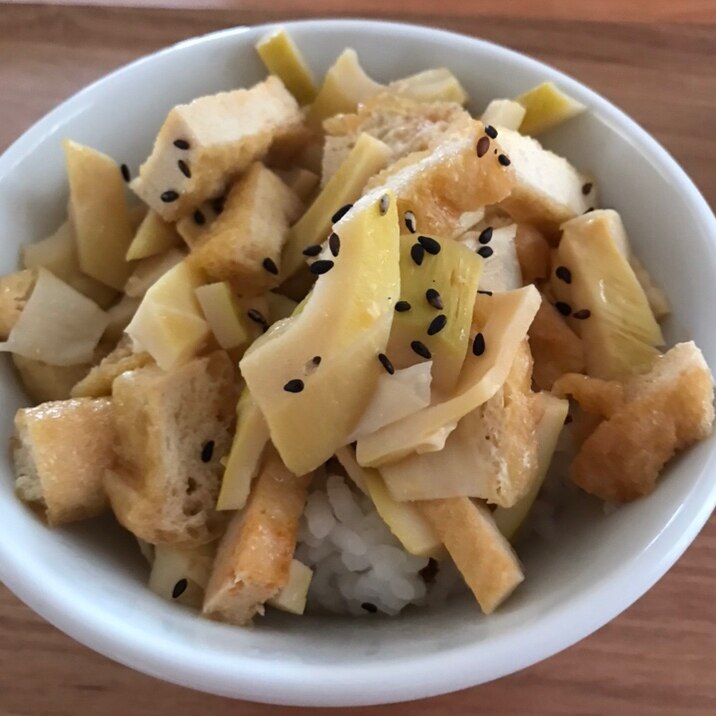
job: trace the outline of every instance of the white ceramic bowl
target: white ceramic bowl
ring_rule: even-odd
[[[51,532],[12,496],[12,469],[4,450],[0,483],[0,577],[16,594],[50,622],[93,649],[146,673],[197,689],[256,701],[301,705],[359,705],[412,699],[451,691],[497,678],[546,658],[599,628],[647,591],[681,555],[707,519],[716,501],[713,439],[695,447],[671,465],[655,493],[608,516],[586,500],[577,500],[559,523],[560,539],[553,545],[532,545],[522,550],[527,580],[497,614],[485,619],[469,599],[436,611],[414,611],[395,619],[294,618],[273,614],[251,629],[239,629],[205,621],[152,595],[145,586],[146,570],[132,541],[106,519]],[[695,338],[712,366],[716,366],[716,332],[701,290],[716,283],[716,221],[700,193],[664,149],[618,109],[577,82],[540,63],[492,44],[428,28],[374,22],[329,20],[292,23],[287,25],[315,71],[320,74],[346,45],[355,48],[369,73],[382,81],[434,66],[448,65],[464,83],[478,112],[490,98],[510,96],[548,78],[588,106],[590,111],[546,139],[547,144],[597,176],[604,203],[621,211],[638,254],[670,297],[674,311],[667,330],[669,341]],[[0,159],[0,271],[15,269],[18,245],[45,237],[63,218],[67,192],[60,141],[65,135],[103,150],[136,170],[170,106],[201,95],[254,83],[265,75],[252,47],[267,27],[229,30],[179,44],[119,70],[68,100],[22,136]],[[0,365],[1,443],[10,436],[13,412],[25,402],[7,360]]]

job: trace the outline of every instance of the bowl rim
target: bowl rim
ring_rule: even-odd
[[[392,703],[444,694],[511,674],[547,658],[581,640],[621,613],[654,585],[677,560],[700,531],[716,505],[716,480],[704,479],[716,469],[716,450],[711,451],[688,498],[693,507],[685,512],[683,505],[643,550],[617,568],[588,591],[572,596],[561,611],[553,611],[518,632],[505,635],[493,643],[491,663],[475,665],[475,643],[406,659],[380,662],[380,680],[375,679],[375,664],[282,664],[281,670],[268,670],[249,656],[238,654],[231,659],[207,650],[199,661],[189,648],[164,649],[162,643],[117,618],[88,608],[68,584],[58,578],[48,585],[48,577],[7,540],[0,540],[0,578],[19,598],[50,623],[84,645],[131,668],[173,683],[219,695],[281,705],[308,706],[350,706]],[[599,111],[601,119],[617,127],[650,158],[651,167],[675,180],[697,223],[706,227],[711,236],[716,236],[716,219],[703,196],[676,161],[655,139],[616,106],[574,78],[538,60],[495,43],[446,30],[407,23],[345,18],[322,18],[233,27],[182,41],[128,63],[86,86],[45,115],[8,147],[0,158],[0,178],[22,159],[67,111],[101,86],[162,56],[183,51],[188,47],[251,33],[257,35],[278,27],[309,28],[404,34],[417,40],[428,37],[440,39],[455,48],[479,45],[509,62],[539,71],[547,79],[556,81],[569,93]]]

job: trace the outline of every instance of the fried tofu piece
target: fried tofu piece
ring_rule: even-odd
[[[287,470],[275,451],[271,449],[267,454],[245,509],[235,514],[221,542],[205,594],[203,613],[211,618],[239,625],[247,624],[255,614],[263,614],[265,602],[278,595],[288,581],[294,552],[299,521],[303,511],[311,475],[295,476]]]
[[[115,438],[112,420],[112,402],[107,399],[90,399],[84,398],[44,403],[36,407],[19,410],[15,417],[15,429],[11,444],[16,474],[15,490],[20,498],[41,510],[51,527],[96,516],[107,508],[107,500],[102,483],[102,475],[112,464]]]
[[[550,390],[554,382],[561,376],[567,373],[579,373],[585,370],[585,356],[581,339],[573,332],[564,319],[552,305],[543,298],[540,307],[528,332],[530,347],[534,360],[534,381],[540,390]]]
[[[91,369],[82,379],[73,386],[71,393],[71,397],[99,397],[111,395],[113,380],[123,373],[143,367],[153,362],[150,355],[146,352],[134,353],[132,349],[132,341],[126,334],[118,343],[116,347],[96,366]]]
[[[505,600],[524,579],[522,568],[512,547],[496,526],[489,510],[486,506],[467,497],[457,497],[439,500],[432,500],[415,503],[439,536],[485,614],[490,614]]]
[[[626,381],[624,385],[624,403],[585,440],[571,467],[571,479],[588,492],[609,502],[627,502],[649,493],[654,489],[658,475],[667,461],[680,451],[711,434],[714,417],[712,375],[700,351],[693,342],[678,344],[660,358],[649,372]]]
[[[105,474],[105,486],[114,512],[120,523],[138,537],[152,544],[165,544],[180,547],[192,547],[215,540],[223,531],[224,519],[215,509],[223,468],[220,461],[229,451],[234,423],[237,393],[235,372],[231,360],[222,350],[205,357],[197,358],[167,373],[156,366],[148,366],[122,374],[113,382],[114,423],[117,436],[117,459],[114,469]]]
[[[533,283],[537,280],[545,279],[549,276],[551,253],[550,246],[540,231],[529,224],[518,224],[515,239],[515,246],[524,284]]]
[[[157,136],[151,155],[140,168],[139,175],[130,185],[137,195],[166,221],[173,221],[192,212],[204,201],[221,195],[229,182],[266,153],[273,141],[290,132],[303,122],[303,117],[295,100],[277,77],[272,76],[252,87],[199,98],[188,104],[175,106],[169,113]]]
[[[552,392],[559,397],[572,397],[586,413],[603,418],[609,418],[618,410],[623,407],[625,400],[625,394],[624,385],[618,381],[609,381],[575,373],[567,373],[556,380],[552,387]]]
[[[452,102],[422,102],[392,93],[383,92],[361,104],[354,114],[338,114],[324,121],[326,135],[323,154],[321,185],[325,185],[348,155],[361,133],[366,133],[385,143],[391,149],[391,161],[395,161],[413,152],[428,150],[449,133],[457,131],[471,122],[470,115],[459,104]]]
[[[0,340],[6,340],[21,314],[23,309],[33,290],[37,279],[37,272],[33,270],[22,270],[15,273],[0,277]]]
[[[389,189],[397,197],[399,214],[402,220],[406,211],[414,212],[417,229],[420,233],[442,236],[457,236],[466,230],[460,221],[463,214],[478,211],[486,206],[500,202],[512,191],[515,179],[513,167],[501,165],[492,150],[500,145],[485,135],[483,125],[474,119],[459,132],[445,137],[431,149],[407,155],[371,179],[367,185],[368,192],[356,204],[356,208],[374,204]],[[490,141],[489,149],[479,157],[476,147],[480,140]]]
[[[70,398],[73,386],[84,378],[91,369],[91,364],[87,363],[71,366],[55,366],[16,354],[11,354],[12,359],[27,394],[34,403],[42,403],[50,401],[61,401]]]
[[[594,206],[594,198],[583,194],[582,188],[587,180],[586,175],[580,173],[565,159],[543,148],[537,140],[502,127],[497,138],[502,152],[508,156],[514,169],[515,185],[510,195],[501,203],[501,207],[509,213],[515,221],[532,224],[549,235],[555,235],[562,223],[584,213],[590,206]]]
[[[290,225],[299,217],[303,207],[302,202],[275,174],[260,163],[255,163],[241,180],[231,189],[221,214],[204,234],[201,244],[194,249],[190,257],[192,264],[202,269],[214,281],[229,281],[235,292],[243,297],[259,295],[277,284],[283,246],[287,238]],[[267,266],[267,262],[272,262],[274,270]]]

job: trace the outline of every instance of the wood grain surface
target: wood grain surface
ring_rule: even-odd
[[[19,4],[0,1],[0,151],[62,99],[103,74],[143,54],[187,37],[234,25],[316,15],[365,16],[399,19],[452,29],[493,40],[542,59],[576,76],[621,106],[665,145],[694,179],[713,207],[716,200],[716,3],[712,0],[682,0],[579,2],[523,0],[512,2],[456,0],[354,0],[350,4],[340,0],[210,0],[199,9],[191,0],[128,0],[129,7],[115,7],[117,0],[92,0],[84,6]],[[716,714],[716,520],[712,520],[674,569],[631,609],[588,639],[549,660],[497,682],[447,696],[398,706],[356,709],[351,713],[377,716],[388,713],[415,716],[449,714],[622,715],[669,714],[688,716]],[[309,709],[287,709],[230,701],[169,685],[131,671],[89,651],[44,622],[0,586],[0,715],[135,714],[180,716],[199,713],[268,716],[309,713]],[[342,711],[321,711],[329,716]]]

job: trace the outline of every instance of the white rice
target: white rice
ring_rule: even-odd
[[[420,573],[428,564],[428,558],[415,556],[406,552],[377,513],[370,499],[358,491],[341,476],[334,474],[316,483],[309,496],[299,530],[296,558],[315,569],[308,597],[308,610],[365,615],[377,612],[394,615],[410,604],[417,605],[435,604],[444,601],[453,593],[463,587],[459,574],[449,559],[441,560],[435,578],[428,584]]]

